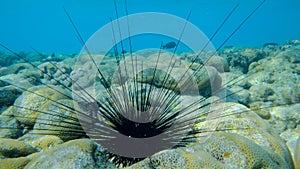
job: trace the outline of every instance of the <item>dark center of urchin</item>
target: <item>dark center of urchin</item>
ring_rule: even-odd
[[[161,118],[164,113],[171,113],[172,110],[170,106],[169,110],[165,108],[164,112],[160,112],[161,107],[157,107],[156,103],[151,104],[147,98],[146,99],[147,94],[145,90],[142,90],[140,95],[132,98],[131,102],[135,99],[137,105],[127,104],[127,109],[119,110],[122,112],[118,112],[116,116],[118,120],[110,119],[113,124],[113,128],[120,133],[126,136],[136,138],[146,138],[156,136],[164,132],[171,127],[174,120],[170,119],[162,119]],[[133,114],[137,116],[128,118],[128,114]],[[164,124],[159,126],[159,120]],[[153,109],[154,106],[157,109]],[[152,114],[152,119],[150,118]]]
[[[160,134],[164,132],[170,126],[163,126],[159,128],[157,127],[156,122],[157,124],[156,120],[155,120],[151,122],[143,123],[132,121],[123,117],[122,117],[121,121],[123,122],[120,124],[115,124],[116,126],[114,127],[112,127],[120,133],[126,136],[136,138],[146,138],[155,136]]]

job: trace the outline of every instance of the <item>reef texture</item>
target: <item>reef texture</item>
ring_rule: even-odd
[[[299,168],[300,154],[300,58],[300,41],[289,41],[282,46],[272,43],[265,44],[263,48],[239,48],[229,47],[220,51],[220,56],[215,56],[208,62],[202,72],[193,74],[204,61],[198,60],[186,71],[186,75],[194,74],[196,86],[202,98],[208,97],[212,93],[211,88],[213,83],[217,88],[221,87],[227,94],[227,98],[221,98],[225,102],[219,102],[220,98],[216,96],[207,98],[203,104],[211,102],[210,106],[198,110],[198,118],[194,125],[194,129],[201,132],[197,134],[196,141],[191,143],[184,147],[169,149],[159,152],[126,168],[226,168],[272,168],[285,169]],[[70,107],[76,106],[74,100],[70,100],[72,90],[79,91],[83,89],[73,84],[76,83],[88,91],[103,90],[98,84],[100,80],[88,75],[95,74],[92,63],[88,63],[89,57],[87,56],[76,59],[68,56],[54,55],[45,58],[41,61],[32,53],[20,53],[26,58],[31,58],[36,67],[23,62],[8,54],[1,51],[1,58],[12,58],[0,70],[0,168],[69,168],[118,168],[108,157],[108,153],[99,145],[88,139],[80,126],[75,114],[56,104],[54,102]],[[162,53],[158,66],[161,70],[160,75],[154,79],[154,84],[157,88],[161,87],[178,92],[185,84],[174,85],[182,73],[188,66],[194,55],[189,53],[178,55],[172,59],[172,54]],[[103,55],[95,55],[95,61],[100,67],[106,77],[110,77],[109,85],[122,83],[114,78],[116,63],[111,59],[103,58]],[[171,59],[175,62],[172,77],[164,85],[161,82]],[[152,52],[135,53],[145,58],[152,68],[156,66],[156,56]],[[153,76],[153,68],[141,72],[145,78],[138,79],[139,83],[149,83]],[[196,97],[190,93],[183,96],[183,103],[188,103]],[[127,79],[126,74],[122,74],[122,79]],[[131,67],[127,67],[126,71],[130,72]],[[67,80],[68,76],[72,77],[72,81]],[[120,67],[120,71],[125,71],[124,67]],[[235,83],[231,83],[235,79],[239,80]],[[75,63],[81,66],[76,68]],[[221,64],[215,64],[217,60]]]
[[[252,111],[244,106],[234,103],[219,104],[213,105],[212,109],[217,110],[226,110],[223,112],[215,112],[215,115],[221,116],[224,118],[216,118],[212,117],[196,124],[195,127],[204,131],[216,131],[214,132],[205,132],[198,134],[198,142],[192,144],[187,147],[173,150],[167,150],[156,154],[127,168],[201,168],[279,168],[293,168],[292,160],[287,147],[282,139],[270,128],[268,124]]]

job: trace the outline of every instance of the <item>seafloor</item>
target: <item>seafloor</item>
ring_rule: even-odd
[[[201,83],[197,83],[200,93],[204,97],[210,97],[207,85],[211,79],[216,79],[220,86],[226,89],[226,98],[222,98],[223,102],[216,102],[213,107],[213,112],[219,114],[218,118],[198,120],[193,127],[207,132],[198,133],[196,141],[185,146],[161,151],[130,166],[128,168],[242,168],[300,168],[300,40],[291,40],[282,45],[274,43],[268,43],[259,48],[224,47],[216,58],[222,61],[223,70],[218,70],[213,61],[206,63],[207,69],[212,70],[207,78],[200,76],[196,76]],[[87,88],[92,85],[89,75],[90,64],[81,64],[86,67],[79,69],[73,68],[78,61],[76,54],[67,55],[57,54],[46,55],[29,52],[22,52],[17,54],[30,62],[28,63],[13,54],[2,51],[0,57],[0,169],[17,168],[64,168],[117,168],[105,151],[100,145],[76,132],[72,135],[74,119],[75,115],[52,104],[53,100],[72,105],[72,101],[61,94],[54,91],[48,87],[58,88],[68,95],[72,95],[65,87],[72,88],[72,83],[66,79],[69,75],[82,87]],[[180,53],[176,69],[180,70],[182,63],[190,63],[193,57],[188,53]],[[101,69],[108,75],[112,70],[108,60],[101,65]],[[213,131],[208,127],[212,124],[217,124]],[[163,88],[172,89],[167,83]],[[163,55],[162,59],[169,60],[168,56]],[[216,100],[215,96],[205,100]],[[37,95],[47,96],[48,100]],[[81,58],[80,62],[85,63],[85,60]],[[197,63],[202,64],[200,59]],[[161,64],[168,63],[162,61]]]

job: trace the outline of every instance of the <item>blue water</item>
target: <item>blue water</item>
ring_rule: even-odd
[[[0,2],[0,42],[14,50],[19,51],[24,50],[29,51],[31,46],[42,52],[76,53],[79,52],[82,46],[79,42],[69,21],[63,9],[63,6],[67,9],[82,35],[85,41],[96,31],[104,25],[110,22],[110,18],[116,19],[113,0],[89,0],[83,1],[75,0],[30,0],[26,1],[22,0],[14,0]],[[236,27],[261,1],[259,0],[191,0],[187,1],[183,0],[127,0],[129,14],[141,12],[160,12],[172,14],[184,18],[186,18],[190,10],[192,13],[189,21],[201,29],[209,38],[224,19],[225,17],[236,4],[240,3],[239,7],[217,36],[212,42],[217,48]],[[300,39],[300,24],[299,20],[300,16],[299,10],[300,4],[300,0],[268,0],[243,27],[230,39],[226,45],[231,45],[245,47],[258,47],[267,42],[274,42],[282,44],[287,40],[296,39]],[[120,17],[126,15],[124,1],[116,0]]]

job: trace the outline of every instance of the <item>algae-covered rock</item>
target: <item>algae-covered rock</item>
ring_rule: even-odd
[[[15,87],[11,86],[6,86],[4,87],[0,87],[0,109],[5,106],[9,106],[13,105],[13,104],[15,100],[22,92],[22,91]]]
[[[264,168],[292,168],[291,161],[288,161],[280,154],[275,153],[267,149],[263,148],[259,145],[252,141],[242,136],[236,134],[220,132],[218,133],[214,133],[206,142],[199,145],[200,150],[204,150],[206,152],[210,154],[210,160],[215,159],[219,162],[215,164],[216,168],[222,167],[223,168],[257,168],[255,167]],[[211,165],[206,165],[207,169]]]
[[[232,87],[226,91],[227,96],[226,97],[226,101],[230,102],[234,102],[243,104],[244,105],[248,105],[249,103],[250,98],[250,94],[248,90],[246,90],[243,88],[239,86],[234,86]]]
[[[247,138],[259,146],[267,151],[273,153],[271,154],[276,154],[282,158],[288,164],[292,164],[290,155],[287,147],[282,139],[277,134],[277,132],[272,129],[269,124],[262,120],[257,114],[246,107],[242,105],[235,103],[220,103],[222,104],[217,104],[213,106],[211,111],[223,110],[223,112],[219,112],[219,114],[217,114],[217,118],[211,120],[207,120],[203,122],[199,122],[195,127],[203,131],[211,131],[212,129],[210,128],[213,123],[216,126],[214,130],[220,131],[224,130],[228,132],[235,133],[239,135]],[[203,132],[199,134],[199,138],[201,138],[210,132]]]
[[[53,148],[46,151],[40,153],[33,158],[25,167],[25,169],[34,168],[52,168],[62,169],[85,168],[117,168],[109,162],[104,154],[104,150],[98,146],[92,141],[88,139],[79,139],[77,140],[73,140],[57,146]]]
[[[30,71],[34,70],[33,66],[28,63],[16,63],[18,64],[14,64],[7,67],[4,67],[0,68],[0,76],[2,76],[10,74],[16,74],[20,73],[26,69],[28,70],[32,70]]]
[[[33,130],[33,134],[40,135],[45,135],[43,134],[51,135],[55,135],[59,137],[63,140],[69,140],[81,137],[81,136],[85,135],[85,133],[81,127],[81,126],[77,118],[77,113],[73,110],[71,109],[75,106],[73,106],[73,102],[74,101],[65,99],[66,100],[57,100],[58,103],[55,102],[45,105],[39,114],[36,120]]]
[[[69,97],[67,92],[62,89],[62,88],[54,86],[37,86],[31,88],[24,92],[21,96],[17,98],[14,104],[16,108],[16,111],[14,115],[18,121],[27,126],[33,126],[35,122],[36,119],[40,113],[47,105],[48,104],[60,99],[64,99]]]
[[[257,168],[255,167],[264,168],[280,169],[287,168],[287,169],[292,168],[292,165],[286,162],[285,159],[280,156],[262,148],[250,140],[244,137],[231,133],[219,132],[214,134],[203,143],[199,144],[195,143],[191,144],[185,148],[180,148],[171,150],[167,150],[157,153],[147,159],[126,168],[130,169],[134,169],[143,168],[147,169],[158,168],[167,168],[194,169],[203,168],[207,169],[214,168],[232,169],[237,168]]]
[[[222,73],[223,72],[229,72],[229,66],[226,59],[223,57],[221,57],[217,55],[212,55],[214,56],[209,55],[209,58],[205,61],[208,63],[205,63],[209,66],[211,66],[217,69],[218,71],[218,72]]]
[[[12,64],[17,60],[18,60],[18,57],[13,54],[12,54],[8,52],[0,51],[0,65],[1,67],[6,66],[8,66]]]
[[[13,115],[15,110],[14,107],[11,106],[0,115],[0,127],[1,125],[0,134],[0,138],[11,138],[15,139],[21,136],[22,134],[22,129],[19,122],[16,119]]]
[[[145,168],[184,168],[189,169],[208,168],[206,169],[215,168],[264,168],[293,169],[293,163],[289,151],[283,140],[272,130],[267,123],[266,123],[253,112],[244,106],[236,103],[226,103],[222,104],[218,103],[211,107],[210,111],[214,111],[223,110],[223,112],[219,112],[219,116],[214,116],[210,119],[198,122],[195,127],[203,132],[197,134],[197,141],[188,145],[185,147],[162,151],[157,153],[152,156],[129,167],[130,169]],[[215,126],[214,130],[211,126]]]
[[[108,58],[108,60],[102,60],[104,59],[104,55],[99,55],[97,54],[93,55],[93,59],[98,66],[96,67],[94,63],[91,60],[90,56],[86,54],[87,55],[83,54],[79,56],[73,70],[71,73],[71,76],[73,84],[73,89],[75,90],[79,90],[87,88],[91,86],[95,83],[96,76],[98,71],[97,69],[99,68],[104,77],[109,81],[109,79],[112,75],[115,70],[112,70],[116,67],[116,63],[114,58]]]
[[[32,153],[36,152],[36,149],[35,149],[31,146],[27,144],[20,141],[14,140],[15,139],[0,138],[0,157],[12,158],[17,157],[26,156]]]
[[[291,95],[291,99],[292,103],[300,103],[300,82],[299,82],[292,87]]]
[[[33,147],[41,151],[44,151],[57,146],[58,145],[62,144],[63,142],[64,141],[59,138],[59,137],[51,135],[46,135],[32,141],[31,144]]]
[[[255,85],[250,87],[249,92],[251,93],[250,97],[250,101],[252,102],[261,101],[265,102],[269,101],[273,101],[276,100],[276,96],[274,90],[273,91],[272,87],[265,85]]]
[[[263,45],[263,49],[261,50],[265,53],[267,53],[265,54],[269,56],[272,55],[276,55],[276,53],[280,52],[280,46],[276,43],[275,43],[269,42],[271,43],[266,43]]]
[[[42,71],[41,73],[40,71],[41,81],[45,84],[59,85],[63,84],[62,85],[70,87],[72,82],[72,81],[69,77],[70,72],[71,74],[71,68],[69,65],[65,64],[62,62],[45,62],[38,66]]]
[[[29,163],[30,159],[26,157],[21,157],[17,158],[12,158],[0,159],[0,169],[22,169],[26,166],[25,165]]]
[[[300,47],[298,46],[285,51],[279,52],[275,56],[262,59],[257,62],[253,62],[249,67],[249,76],[248,81],[252,86],[252,88],[256,87],[256,90],[250,90],[251,95],[251,99],[253,102],[262,100],[263,97],[266,100],[272,101],[273,105],[282,105],[294,103],[297,103],[297,98],[299,94],[297,85],[299,82],[298,68],[297,63],[293,63],[293,58],[299,58]],[[261,92],[258,91],[261,90]]]
[[[298,124],[299,126],[300,118],[300,104],[292,104],[294,105],[283,106],[279,106],[273,107],[270,109],[270,113],[272,117],[269,121],[273,126],[273,127],[277,129],[279,133],[280,133],[288,129],[295,129]]]
[[[246,73],[248,72],[248,68],[250,64],[266,57],[266,53],[258,49],[252,48],[227,48],[222,51],[221,52],[221,56],[225,57],[229,65],[231,71],[236,71],[244,73]]]
[[[270,110],[272,106],[272,102],[267,102],[257,101],[259,102],[254,102],[250,103],[250,109],[260,116],[262,118],[267,120],[271,118]]]
[[[294,162],[295,168],[299,168],[300,166],[300,155],[299,157],[300,149],[300,126],[296,126],[298,127],[295,129],[289,129],[283,132],[280,136],[284,139],[286,140],[286,145],[287,145],[289,149]]]
[[[127,57],[124,61],[120,61],[120,72],[129,72],[125,73],[118,74],[118,67],[115,68],[115,73],[111,83],[120,84],[120,75],[123,83],[127,80],[136,76],[138,82],[152,84],[157,87],[161,87],[175,91],[186,92],[194,93],[199,91],[203,95],[210,95],[212,92],[212,90],[217,90],[221,86],[222,80],[216,68],[215,69],[216,65],[210,66],[205,66],[195,63],[191,66],[192,64],[180,59],[180,56],[176,55],[166,52],[162,52],[159,58],[156,52],[154,51],[148,53],[148,55],[141,55],[141,53],[136,53],[138,60],[133,62],[136,67],[129,66],[132,61],[131,57]],[[128,64],[128,66],[124,66],[124,64]]]
[[[14,65],[17,66],[10,69],[9,67],[8,69],[9,71],[3,74],[5,75],[1,76],[0,77],[1,82],[5,82],[6,82],[5,86],[10,85],[10,84],[15,87],[19,88],[21,90],[27,89],[33,86],[41,84],[40,83],[40,79],[39,71],[34,69],[33,67],[28,66],[28,64],[24,64],[26,65]],[[3,83],[2,83],[1,87],[3,87]]]

